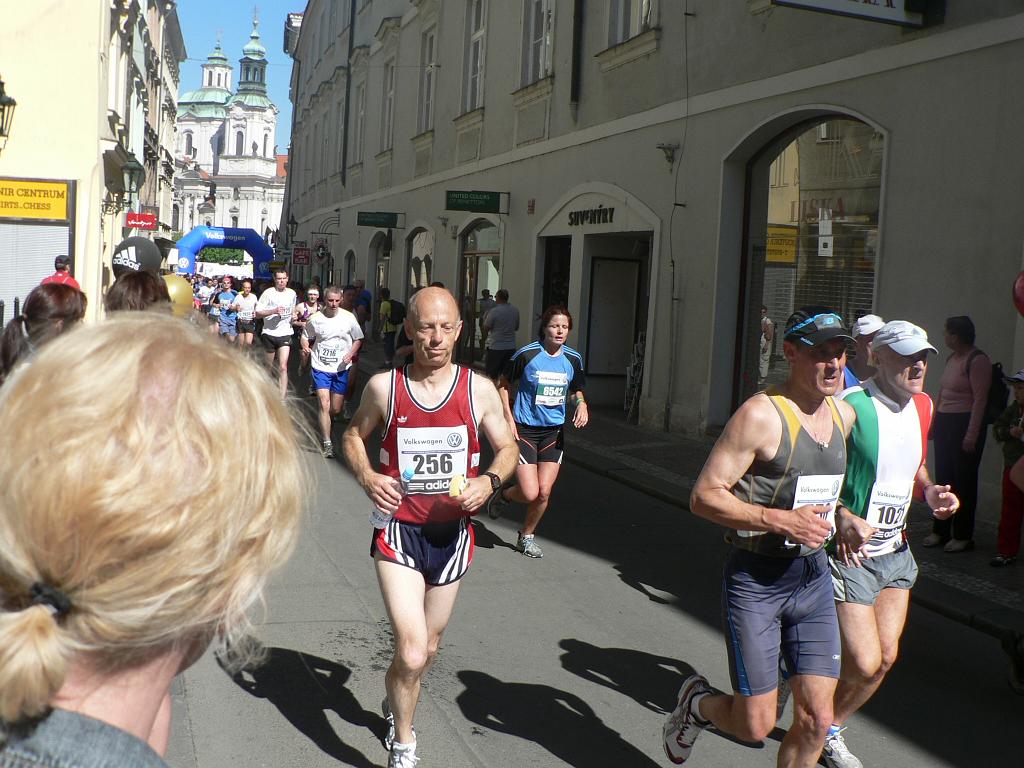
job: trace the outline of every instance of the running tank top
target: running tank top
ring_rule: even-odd
[[[842,397],[858,414],[848,441],[848,467],[841,496],[842,503],[855,514],[867,520],[877,531],[862,551],[869,558],[885,554],[900,548],[906,541],[905,529],[908,510],[912,499],[915,479],[927,456],[927,443],[933,408],[930,396],[917,392],[902,408],[882,392],[872,377],[861,385],[843,393]]]
[[[832,524],[833,534],[835,505],[839,497],[846,466],[846,452],[842,420],[832,397],[826,398],[833,422],[832,434],[827,445],[821,445],[803,428],[792,406],[784,396],[768,391],[767,395],[779,414],[782,424],[782,436],[775,457],[769,461],[754,460],[746,474],[731,489],[735,496],[750,504],[779,509],[791,509],[808,504],[828,504],[831,511],[825,516]],[[788,541],[785,536],[769,532],[733,530],[727,536],[727,540],[738,548],[773,557],[801,557],[814,553],[819,549]]]
[[[469,516],[460,506],[459,498],[449,497],[450,479],[459,474],[471,479],[478,475],[480,456],[479,437],[472,392],[474,371],[461,366],[455,366],[455,375],[451,388],[439,404],[429,408],[418,402],[410,389],[405,368],[392,370],[387,414],[380,452],[380,472],[397,479],[409,468],[414,473],[407,485],[407,490],[394,517],[408,523],[447,522]]]

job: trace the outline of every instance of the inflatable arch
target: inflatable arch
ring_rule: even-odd
[[[270,264],[275,259],[274,249],[265,242],[255,230],[247,228],[230,228],[199,226],[180,238],[175,245],[177,252],[177,274],[193,275],[198,253],[205,247],[235,248],[244,250],[253,257],[253,279],[271,279]]]

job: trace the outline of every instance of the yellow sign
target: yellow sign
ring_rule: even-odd
[[[0,219],[10,218],[25,219],[68,220],[69,195],[70,183],[60,181],[41,181],[21,179],[0,178]]]
[[[766,250],[766,262],[778,264],[796,264],[798,227],[782,225],[768,225],[767,229]]]

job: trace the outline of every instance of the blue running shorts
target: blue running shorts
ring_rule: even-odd
[[[788,558],[770,557],[734,548],[725,565],[722,599],[723,625],[729,656],[730,674],[733,690],[745,696],[761,695],[777,688],[780,651],[791,675],[813,675],[839,679],[841,646],[828,559],[823,549],[804,557]]]
[[[348,370],[341,372],[325,372],[313,369],[311,373],[315,389],[319,390],[324,389],[328,389],[332,393],[344,395],[348,386]]]

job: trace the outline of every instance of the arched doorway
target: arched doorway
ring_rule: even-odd
[[[392,230],[382,231],[378,230],[371,239],[368,251],[368,261],[373,270],[367,283],[367,287],[373,295],[373,304],[369,321],[372,325],[372,335],[374,339],[379,339],[379,319],[377,315],[377,308],[379,304],[380,287],[389,287],[390,275],[390,261],[392,246]]]
[[[757,391],[786,380],[789,368],[782,353],[782,333],[789,314],[803,305],[825,305],[839,313],[847,324],[874,311],[879,254],[879,231],[886,139],[879,129],[858,118],[841,114],[824,114],[801,120],[777,134],[747,162],[745,222],[738,289],[731,409]]]
[[[459,359],[465,362],[483,361],[484,346],[482,341],[479,312],[481,293],[486,289],[492,297],[500,287],[500,237],[498,227],[489,220],[478,220],[469,226],[460,237],[460,248],[459,297],[463,328],[459,343]]]
[[[433,279],[433,269],[435,246],[433,231],[423,228],[413,230],[406,240],[406,270],[405,301],[409,298],[415,290],[428,286]]]
[[[351,249],[346,252],[344,259],[344,274],[342,284],[343,286],[352,284],[354,279],[355,271],[355,252]]]

